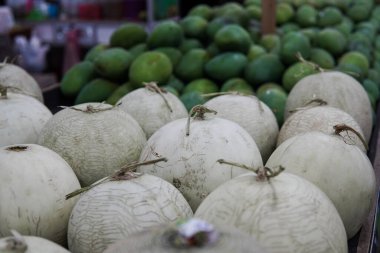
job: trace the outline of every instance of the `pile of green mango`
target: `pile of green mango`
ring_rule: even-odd
[[[82,61],[71,68],[61,79],[61,90],[64,95],[75,99],[75,104],[87,102],[104,101],[113,105],[123,96],[136,88],[143,87],[144,83],[153,81],[179,97],[188,109],[197,104],[204,102],[210,97],[204,94],[234,91],[246,94],[256,95],[272,109],[280,125],[282,124],[284,109],[288,93],[301,78],[325,69],[334,69],[350,74],[360,82],[368,93],[374,109],[380,95],[380,6],[371,0],[278,0],[276,6],[276,33],[261,35],[261,26],[262,6],[260,0],[245,0],[243,5],[233,1],[214,7],[203,4],[194,7],[187,15],[178,21],[168,20],[158,23],[149,34],[143,26],[133,23],[127,23],[119,27],[112,33],[108,45],[99,44],[90,49]]]

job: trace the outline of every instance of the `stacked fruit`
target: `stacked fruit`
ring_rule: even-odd
[[[88,52],[83,61],[73,66],[64,76],[61,83],[61,89],[64,95],[74,97],[76,103],[105,101],[113,105],[123,96],[132,90],[143,86],[145,82],[154,81],[179,97],[188,109],[208,99],[207,93],[235,91],[247,94],[255,94],[272,109],[280,126],[283,122],[284,109],[288,93],[299,80],[308,75],[331,69],[336,69],[351,75],[361,83],[367,92],[374,109],[379,96],[380,78],[380,37],[377,33],[380,26],[380,7],[371,0],[287,0],[277,1],[276,12],[277,32],[273,34],[261,35],[260,23],[262,12],[260,0],[246,0],[243,5],[232,2],[214,8],[204,4],[195,7],[179,21],[165,21],[160,23],[148,34],[143,26],[132,23],[124,24],[113,32],[108,45],[97,45]]]

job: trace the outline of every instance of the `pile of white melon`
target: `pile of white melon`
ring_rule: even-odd
[[[372,165],[366,154],[372,130],[371,105],[362,85],[346,74],[335,72],[325,72],[309,76],[299,81],[289,95],[287,106],[287,119],[280,129],[271,110],[254,96],[231,94],[218,96],[201,105],[196,106],[188,113],[179,98],[152,84],[129,93],[114,106],[102,103],[90,103],[67,107],[52,115],[46,107],[21,86],[15,88],[1,80],[3,64],[0,73],[0,202],[0,252],[47,252],[43,247],[56,242],[58,248],[48,252],[65,252],[62,247],[74,253],[123,252],[242,252],[343,252],[348,252],[348,240],[358,233],[375,202],[376,183]],[[28,237],[39,238],[39,243],[30,242]]]

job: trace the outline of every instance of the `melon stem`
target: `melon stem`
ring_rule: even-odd
[[[148,82],[150,83],[144,83],[145,87],[149,90],[157,93],[161,96],[164,101],[170,112],[174,112],[173,111],[168,101],[164,95],[163,93],[167,93],[167,91],[157,86],[157,83],[153,82]]]
[[[334,125],[333,127],[335,131],[334,134],[341,136],[340,133],[346,131],[346,132],[350,131],[354,133],[360,140],[364,146],[367,151],[368,151],[369,148],[366,142],[361,134],[351,127],[345,124],[336,124],[338,125]]]
[[[23,253],[27,252],[28,247],[25,240],[17,231],[13,230],[11,230],[11,232],[13,236],[7,239],[6,242],[5,248],[0,248],[0,252],[8,252]]]
[[[7,87],[0,85],[0,98],[2,99],[6,99],[7,97],[7,93],[8,87]]]
[[[186,127],[186,136],[189,136],[190,134],[190,124],[191,118],[197,119],[200,120],[204,120],[205,118],[205,114],[207,113],[211,113],[216,114],[218,113],[214,110],[208,108],[203,105],[195,105],[190,111],[187,122]]]
[[[227,164],[229,165],[238,167],[252,171],[257,174],[256,180],[259,181],[263,182],[264,181],[269,181],[269,179],[278,176],[283,170],[284,172],[285,168],[281,166],[280,166],[275,170],[263,166],[257,169],[254,168],[246,165],[234,162],[227,161],[223,159],[220,159],[216,161],[222,164]]]
[[[136,178],[142,175],[142,173],[133,172],[133,170],[137,168],[138,166],[142,166],[152,164],[163,161],[166,162],[168,158],[162,157],[155,159],[138,163],[139,162],[134,162],[130,164],[128,164],[122,167],[112,175],[106,177],[88,186],[84,187],[81,188],[70,193],[65,196],[66,200],[71,198],[77,195],[87,191],[98,185],[99,185],[105,182],[112,181],[129,180],[135,178]]]

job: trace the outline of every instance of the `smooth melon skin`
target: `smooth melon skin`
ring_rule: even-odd
[[[21,143],[37,143],[39,135],[46,122],[52,117],[51,111],[43,104],[38,100],[32,97],[26,95],[8,92],[7,93],[7,98],[0,98],[0,146],[3,146]]]
[[[25,235],[39,236],[52,241],[61,245],[66,245],[67,239],[67,225],[71,211],[76,202],[77,198],[65,200],[66,194],[80,188],[79,182],[72,169],[65,160],[56,153],[49,149],[35,144],[20,144],[10,146],[0,147],[0,198],[4,204],[0,204],[0,237],[10,236],[12,229],[17,230],[20,234]]]
[[[119,104],[119,108],[132,116],[137,121],[144,131],[148,139],[153,133],[166,124],[177,119],[186,118],[188,115],[187,109],[178,97],[169,92],[162,93],[163,97],[157,92],[148,90],[147,88],[140,88],[123,96],[116,104]],[[169,108],[164,99],[169,103]]]
[[[349,240],[357,233],[368,216],[375,199],[376,187],[376,183],[375,176],[372,165],[367,155],[363,152],[355,145],[347,144],[342,137],[335,135],[330,135],[320,132],[315,131],[299,134],[286,140],[272,153],[265,166],[272,168],[280,165],[284,167],[287,172],[300,176],[308,180],[324,191],[334,204],[341,217],[346,229]]]
[[[37,99],[41,102],[44,103],[42,91],[39,85],[33,77],[23,69],[17,65],[0,63],[0,84],[4,86],[9,86],[15,88],[15,92],[22,93],[33,97]]]
[[[276,118],[270,108],[256,97],[254,96],[230,95],[226,95],[222,96],[216,97],[206,102],[205,107],[212,108],[217,111],[217,116],[223,118],[236,122],[246,130],[252,137],[255,141],[259,149],[264,162],[268,159],[270,155],[274,150],[279,130]]]
[[[267,181],[260,181],[254,173],[242,175],[226,182],[216,189],[201,203],[194,216],[198,218],[206,220],[215,225],[225,225],[236,228],[249,234],[268,252],[275,253],[304,252],[348,253],[347,238],[343,223],[331,201],[320,189],[301,177],[282,171],[279,175]],[[275,170],[276,166],[271,168]]]
[[[246,130],[236,123],[226,119],[205,115],[205,120],[195,119],[191,120],[188,137],[186,133],[187,118],[175,120],[162,127],[153,134],[148,140],[146,145],[140,155],[140,162],[157,158],[157,154],[168,159],[168,161],[164,163],[142,166],[136,169],[137,171],[155,175],[160,177],[175,185],[181,192],[189,203],[194,211],[204,198],[214,189],[222,183],[232,178],[244,173],[251,172],[249,170],[218,163],[219,159],[239,160],[254,168],[262,167],[262,160],[260,152],[255,142]]]
[[[314,74],[301,79],[292,89],[288,96],[285,109],[285,119],[290,116],[290,112],[298,108],[304,107],[311,101],[315,99],[322,99],[330,106],[339,108],[352,116],[360,126],[363,131],[365,139],[368,144],[372,130],[372,110],[370,101],[366,92],[362,85],[352,77],[347,74],[335,71],[328,71],[325,72]]]

